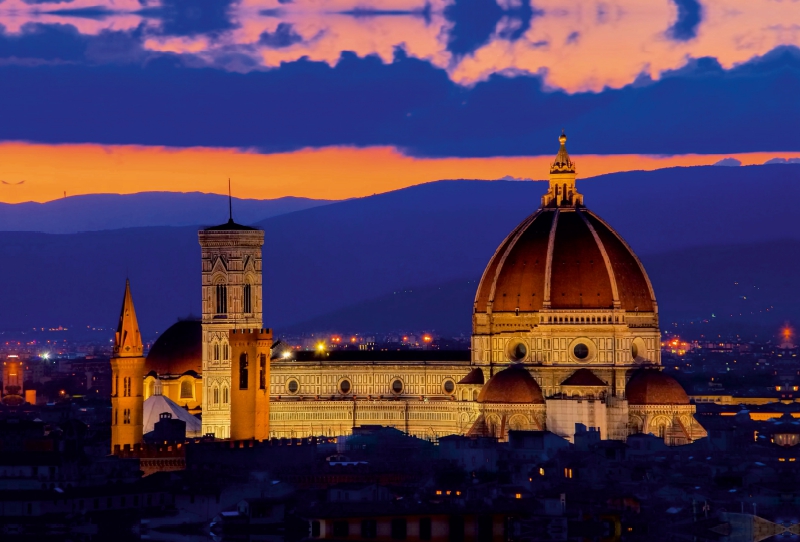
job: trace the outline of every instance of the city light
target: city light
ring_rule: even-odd
[[[287,351],[289,350],[282,352],[282,357],[285,359],[287,359],[291,357],[291,351]]]
[[[326,351],[325,350],[325,343],[321,342],[317,344],[317,351],[322,352]]]

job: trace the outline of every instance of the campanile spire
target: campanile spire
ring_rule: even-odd
[[[542,207],[579,207],[583,206],[583,196],[577,192],[575,185],[576,173],[575,163],[571,159],[566,149],[566,145],[567,137],[562,129],[562,133],[559,137],[560,147],[556,157],[550,167],[549,180],[550,184],[548,193],[542,197]]]
[[[118,358],[123,357],[140,357],[143,353],[143,345],[130,290],[130,282],[126,279],[126,284],[122,307],[118,326],[115,335],[113,356]]]

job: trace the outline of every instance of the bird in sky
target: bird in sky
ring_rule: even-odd
[[[11,186],[21,185],[26,182],[24,180],[17,182],[9,182],[4,180],[0,180],[1,183],[5,185],[13,185]]]

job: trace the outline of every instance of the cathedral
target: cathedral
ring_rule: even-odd
[[[509,430],[548,430],[572,441],[577,423],[596,428],[604,439],[624,439],[632,433],[650,433],[673,445],[687,444],[707,434],[694,417],[695,408],[678,382],[661,371],[658,308],[652,285],[639,259],[615,230],[587,208],[576,186],[576,168],[566,149],[566,137],[562,132],[559,151],[550,168],[548,192],[541,198],[541,205],[503,240],[487,264],[474,298],[471,352],[419,351],[381,352],[361,351],[295,352],[287,357],[272,354],[272,334],[262,323],[262,248],[265,232],[232,221],[200,231],[202,287],[202,320],[178,322],[163,333],[143,359],[130,291],[127,285],[113,361],[112,434],[120,436],[112,445],[136,444],[151,428],[143,426],[141,411],[160,397],[160,405],[175,405],[202,418],[201,434],[223,439],[349,435],[353,427],[364,425],[391,426],[428,440],[451,434],[492,436],[505,440]],[[138,423],[137,429],[117,426],[117,408],[123,408],[122,419]],[[138,391],[138,405],[130,406],[130,394]],[[116,382],[123,377],[122,397]]]

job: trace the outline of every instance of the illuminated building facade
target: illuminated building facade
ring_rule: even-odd
[[[232,352],[229,342],[229,332],[234,329],[260,329],[262,325],[262,247],[264,239],[264,231],[237,224],[231,218],[227,223],[200,231],[198,235],[202,253],[202,392],[203,434],[213,434],[218,438],[230,438]]]
[[[610,225],[586,208],[576,185],[576,168],[566,149],[566,136],[561,135],[559,152],[550,169],[550,185],[538,209],[507,236],[490,260],[476,291],[471,352],[374,352],[370,351],[298,352],[271,360],[260,375],[268,389],[268,435],[275,437],[349,434],[353,427],[364,425],[392,426],[425,439],[461,433],[506,438],[509,430],[547,429],[572,440],[575,424],[598,428],[602,438],[624,439],[634,432],[653,433],[671,444],[687,443],[706,435],[694,417],[694,407],[678,382],[660,371],[660,335],[655,294],[640,260]],[[261,410],[251,391],[262,392],[257,360],[265,350],[256,348],[259,337],[232,349],[232,330],[261,329],[261,250],[264,232],[229,223],[201,231],[203,322],[184,322],[182,331],[167,330],[162,338],[172,333],[181,362],[172,379],[202,378],[203,431],[219,438],[262,438],[264,423],[252,417]],[[247,389],[241,391],[238,356],[248,351]],[[234,393],[247,392],[235,396],[249,406],[241,414],[229,404]],[[243,429],[230,432],[241,419]]]
[[[660,372],[660,337],[656,297],[643,266],[624,240],[607,224],[584,206],[583,196],[576,190],[576,167],[566,151],[566,136],[561,134],[559,152],[551,166],[549,191],[543,196],[540,208],[507,236],[488,263],[474,300],[471,360],[393,363],[381,361],[379,352],[371,363],[279,360],[273,361],[271,431],[277,436],[344,432],[349,426],[368,424],[392,425],[424,438],[456,433],[492,435],[505,438],[509,429],[546,429],[571,439],[576,423],[599,428],[603,438],[623,439],[632,432],[654,433],[677,445],[705,436],[686,393],[674,379]]]
[[[228,333],[232,354],[231,411],[230,438],[234,440],[264,440],[269,438],[270,394],[269,390],[270,372],[270,360],[272,345],[272,330],[233,329]]]
[[[143,434],[143,392],[145,359],[143,355],[143,345],[130,290],[130,285],[127,280],[119,322],[114,339],[113,355],[110,361],[112,370],[111,417],[111,453],[142,443]]]
[[[20,358],[16,355],[9,355],[2,365],[2,389],[0,389],[0,398],[2,398],[2,403],[12,405],[21,404],[26,401],[23,396],[24,374],[24,364]]]

